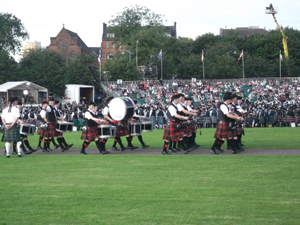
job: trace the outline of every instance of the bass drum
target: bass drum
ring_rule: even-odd
[[[109,113],[112,118],[113,119],[119,121],[123,120],[127,120],[133,117],[134,113],[134,103],[131,98],[125,97],[116,97],[112,99],[109,104]]]

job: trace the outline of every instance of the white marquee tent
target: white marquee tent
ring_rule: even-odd
[[[7,100],[12,97],[17,97],[23,102],[21,103],[37,104],[41,103],[43,100],[47,100],[48,93],[48,89],[31,82],[27,81],[19,81],[15,82],[7,82],[3,84],[0,85],[0,99],[1,97],[0,103],[5,104],[7,104]]]

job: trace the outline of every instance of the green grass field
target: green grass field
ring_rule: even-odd
[[[245,224],[300,224],[300,181],[299,177],[300,165],[300,155],[264,155],[260,156],[240,155],[178,155],[174,154],[170,156],[156,155],[74,155],[55,155],[33,154],[22,158],[14,157],[6,159],[4,155],[0,156],[0,224],[138,224]],[[298,148],[300,128],[252,128],[246,130],[246,135],[243,139],[247,148]],[[143,134],[144,140],[154,148],[162,148],[162,131],[155,131]],[[197,142],[201,144],[201,149],[207,149],[212,145],[214,129],[202,129],[202,136],[198,136]],[[80,132],[65,134],[67,141],[74,143],[74,148],[81,148]],[[31,143],[37,142],[37,136],[30,137]],[[92,144],[90,148],[96,148]],[[134,143],[138,144],[137,138]]]

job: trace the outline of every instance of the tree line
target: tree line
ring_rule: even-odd
[[[153,13],[145,7],[136,6],[126,8],[109,21],[111,32],[115,33],[116,38],[114,42],[115,46],[118,51],[111,60],[107,60],[102,69],[109,75],[105,79],[112,80],[122,79],[127,80],[140,80],[141,76],[136,67],[136,48],[138,43],[138,65],[152,65],[157,66],[160,79],[161,62],[157,57],[161,48],[163,53],[163,79],[171,79],[174,74],[178,79],[203,78],[202,50],[204,51],[205,79],[229,79],[242,77],[242,60],[237,61],[242,50],[244,51],[245,78],[256,77],[279,77],[279,50],[283,52],[282,37],[279,30],[270,30],[268,34],[253,34],[246,38],[241,37],[236,33],[232,32],[223,37],[209,33],[199,36],[195,40],[183,37],[172,38],[163,26],[164,16]],[[53,51],[44,48],[30,51],[17,63],[11,55],[21,50],[21,41],[30,37],[20,20],[10,13],[0,13],[0,82],[27,80],[47,88],[59,96],[64,95],[65,84],[78,84],[95,85],[96,79],[100,75],[98,65],[94,55],[85,54],[77,55],[73,61],[67,61],[64,57]],[[289,60],[285,59],[281,64],[282,77],[296,77],[300,75],[300,31],[287,27],[283,29],[288,38]],[[132,61],[129,60],[128,51],[132,53]],[[122,49],[127,50],[122,53]]]

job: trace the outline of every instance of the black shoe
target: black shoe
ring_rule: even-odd
[[[216,150],[212,149],[210,149],[210,152],[214,154],[219,154]]]
[[[12,153],[13,154],[18,154],[17,151],[14,150]]]
[[[101,154],[110,154],[110,152],[105,150],[106,151],[102,151]]]
[[[178,146],[175,150],[179,152],[182,150],[184,149],[182,149],[179,147]]]
[[[63,152],[70,149],[73,145],[73,144],[69,145],[68,145],[63,148],[62,147],[62,152]]]
[[[222,149],[217,149],[220,153],[224,153],[224,150]]]
[[[136,146],[127,146],[128,149],[133,150],[139,148]]]
[[[24,154],[26,154],[24,155],[29,154],[29,150],[28,152],[25,148],[23,151]]]
[[[185,150],[184,153],[184,154],[188,154],[190,151],[189,150]]]
[[[227,147],[227,150],[231,150],[231,147]]]
[[[130,149],[129,147],[123,147],[122,146],[121,151],[124,151]]]
[[[45,152],[49,152],[49,150],[47,149],[42,148],[42,151]]]
[[[22,157],[22,154],[18,154],[18,157]]]
[[[176,153],[178,151],[175,149],[169,149],[169,152],[173,152]]]
[[[88,154],[84,151],[81,151],[80,154],[86,155]]]
[[[6,155],[6,149],[4,152],[4,155]]]
[[[121,150],[116,147],[112,147],[111,151],[112,150],[119,151]]]
[[[143,145],[142,148],[146,148],[150,146],[148,145]]]
[[[172,154],[166,151],[162,151],[162,154],[165,155],[170,155]]]
[[[59,145],[55,145],[55,150],[59,148],[60,146]]]
[[[239,152],[237,150],[233,150],[232,153],[233,154],[237,154]]]
[[[53,151],[53,149],[47,148],[48,152]]]
[[[35,151],[42,150],[44,149],[40,146],[39,145]]]
[[[6,155],[6,158],[10,158],[10,155]]]
[[[33,148],[29,149],[29,152],[36,152],[38,149],[34,149]],[[30,154],[31,154],[32,153],[30,153]]]

